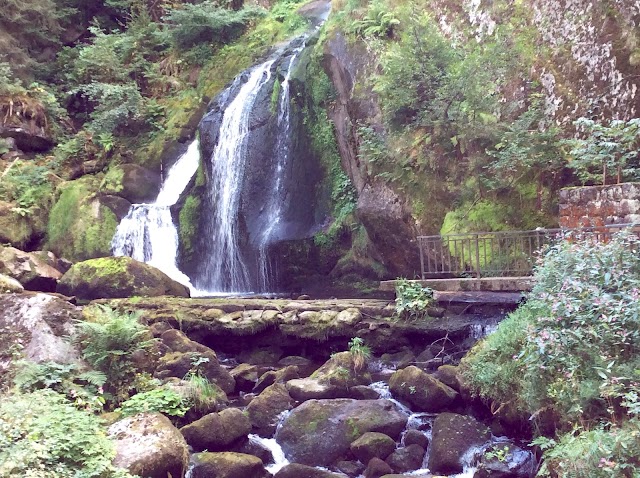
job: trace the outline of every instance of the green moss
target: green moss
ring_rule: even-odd
[[[181,250],[187,261],[191,257],[194,251],[194,241],[196,237],[198,229],[199,212],[201,204],[201,199],[193,195],[188,195],[179,214],[179,235]]]
[[[57,254],[73,261],[80,261],[90,258],[110,255],[110,243],[117,227],[117,218],[112,211],[99,203],[94,192],[97,188],[97,179],[86,177],[79,180],[73,181],[66,184],[58,200],[51,211],[47,228],[47,240],[48,248]]]

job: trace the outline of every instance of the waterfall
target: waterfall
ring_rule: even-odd
[[[277,158],[274,176],[274,186],[266,200],[265,227],[260,236],[258,251],[258,263],[259,285],[262,292],[272,291],[271,279],[272,275],[271,266],[268,255],[268,246],[278,239],[278,234],[284,226],[282,215],[287,197],[283,186],[283,182],[289,163],[291,152],[291,131],[290,78],[297,59],[306,46],[304,41],[293,53],[289,59],[283,81],[280,86],[277,127],[278,134],[275,152]]]
[[[192,289],[191,280],[179,270],[176,264],[178,245],[178,234],[171,215],[170,207],[175,204],[197,170],[200,158],[198,139],[191,141],[186,151],[175,163],[170,169],[158,195],[155,201],[150,204],[133,204],[130,208],[127,215],[119,224],[111,243],[112,252],[114,256],[129,256],[139,261],[145,262],[156,267],[173,279]]]
[[[196,281],[197,288],[214,293],[223,291],[230,292],[247,292],[251,290],[251,283],[248,268],[239,244],[239,234],[238,213],[243,180],[244,165],[246,158],[246,146],[249,133],[249,118],[256,98],[261,89],[271,79],[271,68],[276,60],[269,60],[253,69],[248,79],[225,110],[220,128],[219,138],[210,160],[214,172],[210,192],[210,202],[214,207],[207,225],[206,233],[211,242],[212,249],[203,260],[203,273]]]

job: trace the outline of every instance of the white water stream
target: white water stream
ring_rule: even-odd
[[[260,89],[271,79],[271,68],[275,61],[272,59],[252,69],[248,80],[240,89],[237,95],[225,109],[219,134],[219,140],[210,159],[214,171],[210,193],[215,207],[208,227],[207,236],[212,238],[213,252],[209,257],[203,259],[208,263],[204,279],[195,285],[206,291],[204,295],[214,295],[220,292],[247,292],[251,290],[249,272],[243,257],[238,240],[239,235],[238,212],[243,181],[242,177],[246,156],[246,149],[249,130],[249,118]]]
[[[295,49],[289,60],[284,78],[280,86],[279,101],[279,110],[277,126],[278,130],[278,136],[276,148],[277,159],[273,190],[267,199],[265,228],[260,238],[258,254],[259,265],[259,284],[262,292],[268,292],[272,290],[270,265],[268,255],[268,247],[273,241],[278,239],[277,235],[282,223],[282,214],[286,199],[286,193],[283,186],[283,179],[285,175],[285,170],[289,165],[291,149],[291,119],[290,78],[297,59],[306,46],[304,41],[299,47]]]
[[[176,263],[178,247],[178,234],[171,215],[170,207],[176,203],[196,172],[199,164],[200,157],[198,140],[194,139],[189,145],[186,151],[174,164],[169,170],[167,176],[155,201],[150,204],[133,204],[130,208],[128,214],[119,224],[111,243],[112,252],[114,256],[129,256],[139,261],[145,262],[156,267],[173,279],[192,289],[193,287],[188,276],[179,270]]]

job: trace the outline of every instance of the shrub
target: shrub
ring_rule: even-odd
[[[461,364],[462,374],[478,395],[499,403],[512,402],[520,412],[530,414],[534,423],[545,417],[545,431],[554,432],[547,427],[552,423],[561,437],[557,442],[542,439],[534,443],[548,447],[543,476],[637,476],[637,456],[638,416],[640,412],[640,319],[640,258],[638,237],[621,232],[607,242],[597,242],[592,238],[561,241],[549,248],[541,259],[535,273],[535,285],[526,303],[499,326],[497,331],[474,348]]]
[[[398,317],[408,319],[417,319],[427,316],[427,309],[433,304],[433,289],[422,287],[419,282],[410,281],[406,279],[397,279],[395,289],[396,289],[395,312]]]
[[[640,475],[640,422],[635,418],[619,426],[599,426],[592,430],[565,434],[557,443],[553,440],[540,439],[535,442],[545,447],[550,447],[543,456],[544,461],[537,475],[539,477],[605,478],[618,477],[636,477]]]
[[[371,358],[371,349],[365,344],[363,339],[359,337],[355,337],[350,340],[348,345],[349,347],[349,351],[352,357],[355,371],[361,370],[369,359]]]
[[[106,375],[101,372],[92,370],[81,371],[76,364],[64,364],[53,362],[32,363],[28,361],[18,362],[19,369],[13,382],[21,392],[31,392],[41,389],[51,389],[65,396],[78,408],[94,412],[103,410],[104,401],[102,394],[102,387],[106,381]]]
[[[130,398],[122,403],[120,410],[125,416],[133,415],[145,412],[159,412],[171,416],[183,417],[190,407],[179,393],[170,389],[161,387],[156,389],[135,394]]]
[[[49,389],[45,389],[26,394],[15,394],[2,397],[0,404],[0,477],[75,478],[127,478],[132,477],[125,471],[114,467],[111,462],[115,454],[112,444],[107,437],[96,416],[76,408],[61,395]]]

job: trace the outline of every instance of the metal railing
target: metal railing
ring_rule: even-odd
[[[625,224],[603,226],[573,229],[539,229],[527,231],[482,232],[417,237],[420,253],[422,279],[454,277],[500,277],[527,276],[532,274],[537,253],[542,247],[559,240],[588,236],[600,241],[608,241],[614,233],[631,228],[635,233],[640,230],[639,225]]]

